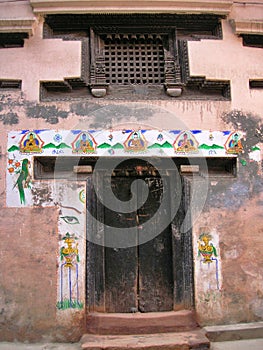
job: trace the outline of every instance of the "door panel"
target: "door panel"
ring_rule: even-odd
[[[119,313],[131,312],[132,308],[137,308],[137,274],[138,266],[137,243],[136,212],[126,213],[121,213],[118,211],[110,210],[105,207],[106,225],[125,229],[127,227],[134,227],[134,232],[129,234],[133,236],[134,246],[129,248],[105,248],[105,306],[106,312],[121,312]],[[117,177],[110,179],[104,181],[105,195],[107,195],[110,186],[118,199],[122,201],[130,200],[131,191],[130,193],[131,178]],[[108,234],[107,226],[105,226],[105,236]]]
[[[168,311],[173,310],[173,276],[172,253],[172,242],[170,225],[160,233],[158,231],[158,225],[164,223],[166,212],[170,208],[164,208],[161,210],[160,205],[162,200],[163,184],[161,179],[157,178],[146,178],[145,181],[148,185],[149,191],[149,195],[147,201],[138,211],[139,220],[139,224],[143,222],[146,217],[151,220],[151,225],[149,225],[150,234],[155,231],[155,238],[138,247],[139,265],[139,281],[138,285],[139,303],[139,309],[141,312]],[[154,215],[155,219],[150,219]]]
[[[104,179],[108,176],[106,171],[97,174],[95,178],[90,176],[87,180],[87,211],[97,220],[87,220],[87,304],[89,312],[131,312],[136,308],[142,312],[147,312],[193,308],[193,269],[192,244],[192,233],[190,229],[182,235],[180,229],[190,204],[191,183],[183,177],[183,195],[179,205],[179,209],[174,217],[170,218],[171,225],[153,239],[139,246],[135,243],[145,235],[140,235],[142,224],[147,221],[158,210],[159,215],[156,219],[159,223],[167,216],[167,212],[160,210],[158,200],[160,203],[160,186],[158,178],[151,171],[146,177],[139,176],[136,167],[138,163],[133,161],[130,168],[131,172],[125,170],[111,178],[112,182]],[[139,177],[149,185],[149,198],[138,211],[131,210],[129,214],[120,214],[106,208],[96,193],[95,188],[105,189],[103,194],[104,198],[108,195],[108,191],[113,187],[113,191],[120,200],[129,200],[131,195],[130,190],[131,182]],[[104,248],[108,234],[106,225],[116,227],[134,227],[134,233],[131,238],[135,242],[133,248],[121,249]],[[162,177],[173,186],[177,186],[172,172],[167,172],[167,176]],[[168,183],[164,186],[169,192],[173,207],[177,200],[177,190],[170,194]],[[92,235],[98,235],[101,245],[93,243]],[[156,229],[155,221],[149,229],[153,237]],[[174,301],[172,303],[172,293]]]
[[[161,179],[154,177],[150,177],[142,179],[148,185],[149,193],[146,202],[136,211],[129,213],[123,213],[112,211],[106,208],[104,212],[105,216],[105,224],[114,227],[134,227],[134,246],[129,248],[105,248],[105,308],[106,312],[130,312],[135,309],[144,312],[168,311],[173,309],[173,278],[172,255],[172,242],[170,226],[165,229],[160,233],[156,232],[156,237],[148,242],[138,246],[138,235],[140,235],[140,225],[148,221],[158,212],[157,218],[151,221],[149,228],[151,238],[157,227],[157,222],[163,222],[166,214],[164,210],[160,211],[159,208],[162,198],[163,185]],[[107,195],[110,186],[118,199],[122,201],[127,201],[131,199],[131,183],[137,178],[125,177],[112,177],[110,181],[105,181],[105,195]],[[105,237],[107,234],[107,225],[105,228]]]

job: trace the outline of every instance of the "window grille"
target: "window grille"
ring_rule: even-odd
[[[105,70],[106,82],[112,85],[117,84],[121,85],[138,84],[163,84],[165,76],[164,73],[164,51],[162,39],[160,35],[142,34],[115,34],[109,35],[104,39]]]

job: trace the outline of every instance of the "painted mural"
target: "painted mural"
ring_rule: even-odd
[[[66,191],[62,191],[63,184],[57,183],[53,189],[54,198],[59,201],[54,203],[59,207],[59,221],[58,225],[59,231],[59,240],[58,263],[59,268],[58,275],[58,294],[57,309],[61,311],[71,309],[80,310],[84,308],[84,303],[85,297],[83,294],[85,279],[85,265],[83,257],[85,256],[86,238],[85,228],[86,216],[86,206],[83,200],[85,197],[85,184],[79,184],[77,185],[72,183],[67,185],[68,186]]]
[[[62,239],[63,244],[60,250],[60,299],[57,303],[57,309],[77,308],[82,309],[83,307],[83,302],[80,301],[79,292],[79,265],[80,259],[79,255],[78,242],[77,244],[78,237],[74,234],[70,234],[68,231]]]
[[[95,140],[92,135],[88,132],[81,132],[81,133],[77,135],[75,139],[72,143],[72,152],[75,153],[95,153],[97,144]]]
[[[217,156],[221,157],[230,154],[239,154],[242,150],[242,145],[241,141],[243,136],[240,132],[200,130],[137,130],[120,130],[63,130],[59,131],[53,130],[27,130],[13,132],[9,132],[8,149],[9,154],[24,154],[33,155],[39,153],[44,156],[53,155],[70,155],[89,154],[98,156],[113,155],[120,156],[127,155],[127,152],[132,153],[142,153],[147,156],[159,155],[161,149],[163,154],[170,157],[177,156],[202,156],[206,157],[213,156]],[[110,150],[114,152],[107,152]]]
[[[36,132],[31,131],[27,131],[23,136],[20,141],[19,149],[21,153],[40,153],[42,152],[42,148],[44,144],[44,143]]]
[[[197,141],[192,133],[188,131],[182,131],[176,139],[174,145],[175,152],[178,153],[188,154],[193,153],[198,153],[198,145],[199,145]]]
[[[125,150],[129,152],[138,152],[145,151],[147,148],[147,142],[143,134],[140,130],[136,131],[132,131],[129,135],[127,139],[124,143]]]
[[[227,153],[230,154],[237,154],[242,153],[243,149],[242,143],[241,138],[242,140],[242,135],[238,132],[234,132],[230,134],[226,142],[225,147]]]
[[[201,227],[199,233],[197,244],[197,252],[198,250],[197,256],[200,262],[199,268],[200,275],[198,276],[202,276],[204,290],[219,290],[220,288],[219,256],[218,249],[218,238],[216,233],[212,234],[210,229],[207,227]],[[216,245],[214,242],[215,238],[217,240]]]
[[[199,237],[198,248],[198,254],[199,258],[201,255],[204,259],[203,260],[204,263],[212,263],[213,261],[213,256],[216,257],[217,257],[217,253],[216,249],[211,241],[212,239],[212,237],[210,233],[206,232],[202,232]]]
[[[8,157],[6,169],[7,185],[6,203],[8,207],[53,206],[59,211],[58,229],[58,248],[57,261],[58,265],[57,276],[57,306],[58,317],[63,318],[68,309],[72,312],[84,312],[85,295],[86,213],[86,182],[67,182],[67,188],[65,192],[65,182],[55,181],[35,181],[33,175],[34,156],[51,156],[58,157],[69,156],[76,157],[85,156],[130,157],[134,156],[155,157],[235,157],[243,152],[242,142],[244,137],[242,133],[234,131],[188,130],[144,130],[139,128],[135,130],[128,129],[114,130],[33,130],[11,131],[8,135],[7,153]],[[213,232],[208,228],[202,228],[196,235],[195,247],[197,263],[196,278],[203,280],[198,285],[200,294],[209,295],[220,291],[221,282],[219,241],[217,232]],[[251,153],[251,160],[260,161],[260,149],[256,144]],[[39,196],[40,192],[46,195]]]
[[[27,188],[31,189],[31,180],[32,178],[29,167],[30,167],[30,162],[28,158],[23,158],[19,160],[18,161],[15,157],[13,158],[9,158],[8,161],[8,165],[7,169],[9,174],[13,176],[14,180],[14,184],[12,188],[12,190],[17,190],[19,196],[20,202],[21,205],[25,205],[26,201],[25,196],[25,189]]]
[[[141,155],[145,157],[152,157],[156,156],[169,157],[223,157],[236,156],[243,152],[242,141],[245,135],[238,131],[187,130],[145,130],[139,128],[135,130],[128,129],[114,130],[33,130],[11,131],[8,136],[7,193],[7,206],[30,206],[32,203],[32,197],[30,191],[32,183],[31,165],[35,155],[48,156],[79,156],[83,155],[112,157],[117,156],[136,156]],[[251,153],[251,159],[260,161],[260,150],[256,144]]]

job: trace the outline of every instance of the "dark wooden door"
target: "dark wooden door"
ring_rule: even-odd
[[[135,210],[131,209],[130,213],[122,213],[104,208],[105,221],[109,226],[121,228],[133,227],[130,238],[134,243],[133,247],[125,248],[105,248],[105,308],[106,312],[131,312],[135,311],[148,312],[168,311],[173,309],[173,274],[172,251],[172,238],[170,225],[159,233],[158,231],[158,223],[165,219],[166,212],[169,208],[160,209],[160,204],[162,199],[163,183],[161,179],[157,177],[150,176],[142,178],[149,188],[149,193],[146,201],[139,209]],[[118,199],[122,201],[127,201],[131,199],[131,184],[137,178],[127,177],[112,177],[110,181],[106,181],[104,187],[106,196],[110,185]],[[141,225],[146,222],[150,222],[148,228],[149,232],[149,236],[154,238],[143,244],[138,245],[140,235]],[[105,227],[105,236],[107,236],[107,227]],[[166,185],[166,191],[170,191],[167,187],[168,183]],[[137,195],[140,196],[140,190]]]

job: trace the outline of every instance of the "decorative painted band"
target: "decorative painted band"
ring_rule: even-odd
[[[243,152],[243,148],[242,144],[245,135],[239,131],[184,130],[162,130],[125,129],[121,130],[33,130],[11,131],[8,138],[8,145],[7,149],[9,154],[32,155],[36,154],[46,156],[67,156],[71,155],[108,156],[135,156],[142,155],[145,157],[159,156],[168,157],[183,157],[187,156],[210,157],[224,157],[235,156]],[[259,148],[255,145],[253,151],[259,151]]]

